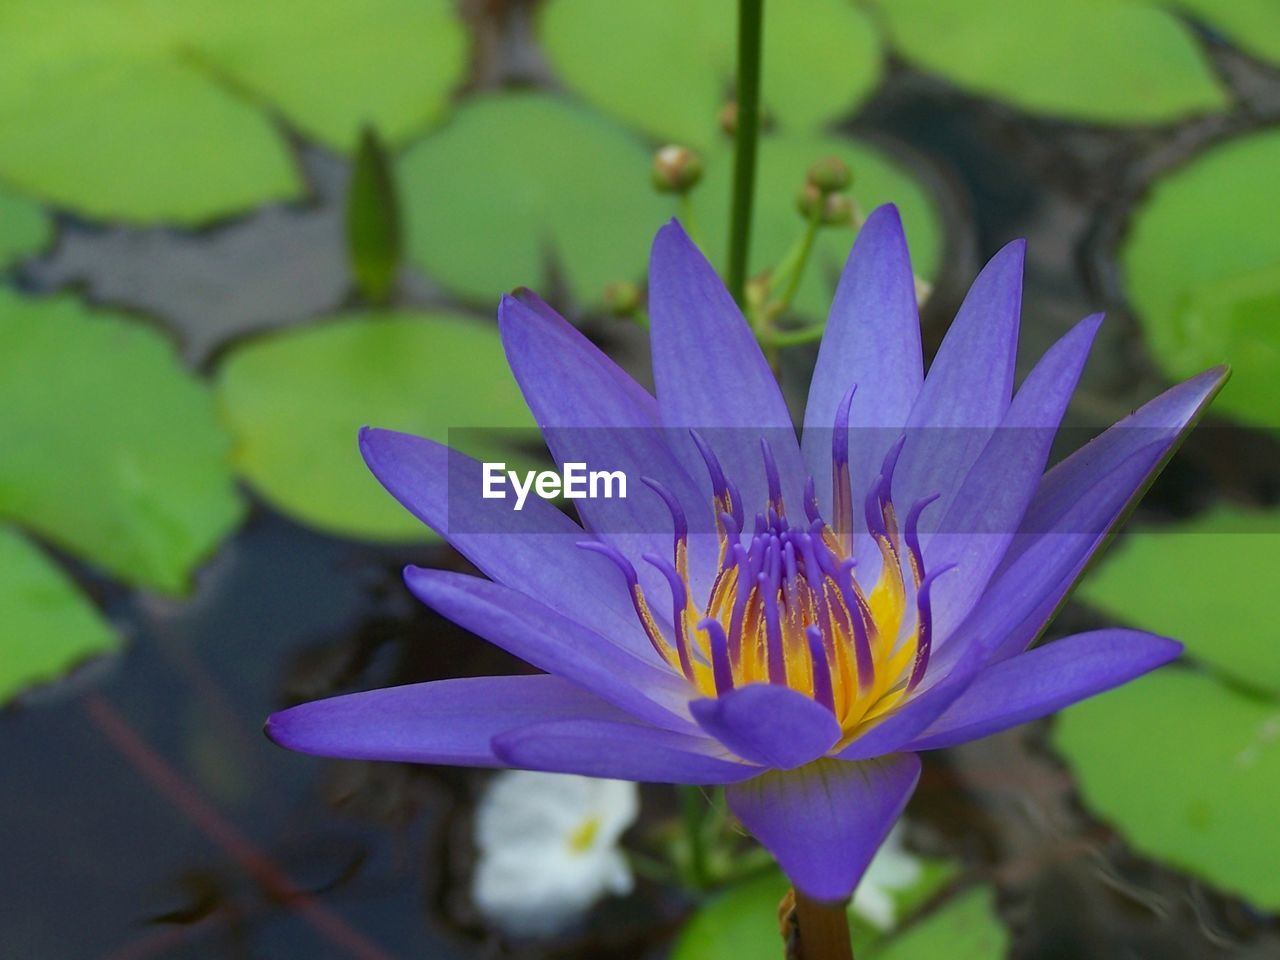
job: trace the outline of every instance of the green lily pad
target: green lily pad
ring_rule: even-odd
[[[304,188],[276,118],[339,150],[354,147],[361,124],[372,123],[389,139],[402,140],[437,117],[459,77],[466,39],[446,0],[371,0],[357,4],[239,0],[100,0],[15,0],[0,7],[0,174],[25,191],[98,218],[195,223],[300,194]]]
[[[48,243],[52,236],[52,225],[41,208],[36,202],[16,194],[3,184],[0,184],[0,268],[22,255],[36,250]]]
[[[1205,675],[1171,667],[1063,712],[1053,734],[1057,746],[1072,764],[1089,807],[1118,827],[1137,850],[1197,875],[1268,910],[1280,910],[1280,834],[1273,829],[1276,797],[1280,795],[1280,701],[1245,697]],[[1226,612],[1228,620],[1239,611]]]
[[[191,571],[241,519],[243,508],[227,464],[228,443],[217,422],[208,390],[182,367],[170,343],[149,328],[110,313],[89,310],[72,299],[27,300],[0,289],[0,450],[0,518],[16,521],[125,580],[172,593],[182,592]]]
[[[1158,7],[1112,0],[1027,0],[1013,4],[1003,0],[878,0],[896,47],[911,61],[973,93],[999,99],[1023,109],[1074,120],[1109,124],[1162,123],[1225,107],[1227,102],[1209,65],[1186,28],[1173,15]]]
[[[0,635],[0,706],[25,690],[57,679],[90,658],[117,651],[120,641],[114,631],[70,580],[53,562],[16,530],[0,524],[0,594],[0,620],[5,626]]]
[[[1272,587],[1276,570],[1280,568],[1280,513],[1219,508],[1189,523],[1127,534],[1080,586],[1076,597],[1104,611],[1110,618],[1181,640],[1195,657],[1245,684],[1268,687],[1280,696],[1280,643],[1276,642],[1275,625],[1280,619],[1280,599]]]
[[[879,148],[846,139],[812,137],[770,136],[761,141],[758,161],[756,202],[753,216],[752,273],[776,266],[802,234],[806,224],[796,208],[796,197],[805,182],[807,169],[817,159],[831,154],[844,160],[854,172],[853,194],[864,215],[883,203],[894,202],[900,209],[917,276],[933,278],[941,259],[944,234],[940,215],[926,188]],[[705,181],[694,192],[695,223],[689,225],[700,245],[717,264],[724,264],[727,250],[730,187],[732,179],[732,152],[727,143],[708,157]],[[795,298],[795,311],[813,319],[825,320],[841,269],[856,236],[852,227],[830,227],[819,232],[808,269]]]
[[[977,888],[958,895],[924,917],[908,919],[902,932],[883,934],[850,914],[850,927],[855,956],[868,960],[930,960],[942,956],[963,960],[997,960],[1004,956],[1007,936],[995,914],[991,891]],[[771,871],[724,890],[701,907],[684,928],[671,951],[671,960],[776,960],[783,953],[777,918],[778,904],[791,885],[779,871]],[[902,912],[909,914],[953,875],[951,866],[929,860],[918,886],[895,896]]]
[[[737,4],[730,0],[616,0],[607,4],[591,0],[555,0],[545,7],[540,23],[540,35],[558,77],[587,100],[657,138],[704,149],[720,139],[717,116],[732,91],[736,69]],[[868,15],[847,0],[791,0],[765,6],[762,103],[774,121],[789,130],[814,129],[853,111],[877,85],[883,64],[877,32]]]
[[[553,267],[583,302],[598,303],[608,282],[637,279],[643,272],[651,239],[670,211],[649,186],[651,154],[636,138],[599,115],[548,95],[521,93],[486,96],[470,101],[446,128],[412,148],[402,160],[399,175],[407,222],[407,251],[428,273],[460,295],[489,304],[500,291],[523,285],[548,291]]]
[[[1221,361],[1232,363],[1236,371],[1218,401],[1218,410],[1263,427],[1280,428],[1280,239],[1275,227],[1274,204],[1264,200],[1274,195],[1275,170],[1280,168],[1280,133],[1266,131],[1218,145],[1157,183],[1135,216],[1121,255],[1129,293],[1155,359],[1172,379],[1180,379]]]
[[[1273,62],[1280,62],[1280,14],[1273,0],[1231,0],[1227,3],[1220,0],[1168,0],[1169,5],[1180,10],[1225,36],[1248,52]]]
[[[235,438],[234,460],[241,473],[261,495],[288,515],[327,532],[381,541],[424,541],[433,534],[388,495],[365,467],[357,447],[358,429],[368,424],[448,441],[450,428],[530,428],[534,424],[508,369],[495,328],[447,313],[348,313],[303,329],[264,336],[233,350],[217,372],[216,397]]]

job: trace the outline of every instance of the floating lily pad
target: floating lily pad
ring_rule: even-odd
[[[1280,696],[1280,644],[1276,639],[1275,624],[1280,621],[1280,600],[1273,587],[1276,570],[1280,569],[1280,513],[1220,508],[1183,525],[1135,532],[1125,536],[1080,586],[1076,597],[1106,612],[1109,618],[1181,640],[1195,657],[1243,683],[1267,687]]]
[[[37,202],[16,194],[0,183],[0,268],[19,256],[37,250],[48,242],[52,235],[52,225]]]
[[[923,278],[933,278],[942,256],[943,228],[938,210],[925,187],[884,151],[863,143],[838,138],[777,136],[764,138],[760,143],[757,190],[752,237],[752,273],[776,266],[805,231],[805,222],[796,207],[796,197],[805,182],[807,170],[815,160],[832,154],[844,160],[854,172],[852,191],[864,215],[883,203],[895,202],[900,210],[916,273]],[[728,198],[732,179],[732,151],[727,143],[708,157],[706,177],[694,194],[696,221],[692,226],[698,241],[718,265],[725,263],[728,233]],[[797,312],[817,320],[825,320],[841,269],[856,236],[852,227],[832,228],[821,230],[806,274],[794,300]]]
[[[705,149],[721,136],[716,118],[732,91],[736,69],[737,4],[731,0],[555,0],[545,7],[540,23],[541,40],[559,77],[587,100],[657,138]],[[878,83],[883,62],[876,30],[867,14],[846,0],[790,0],[764,6],[762,103],[775,122],[790,130],[812,129],[853,111]]]
[[[1275,203],[1265,201],[1275,195],[1275,171],[1280,168],[1280,132],[1249,135],[1213,148],[1156,184],[1145,204],[1137,211],[1121,256],[1130,295],[1155,358],[1170,377],[1177,380],[1224,361],[1235,366],[1234,375],[1217,402],[1218,410],[1263,427],[1280,428],[1280,230],[1276,229]]]
[[[0,7],[0,174],[25,191],[96,217],[144,221],[198,222],[300,194],[304,190],[277,118],[338,150],[353,148],[362,123],[375,124],[384,136],[399,141],[434,120],[458,79],[465,53],[465,37],[446,0],[375,0],[359,3],[234,0],[181,0],[160,4],[137,0],[15,0]]]
[[[1060,716],[1054,734],[1056,744],[1075,769],[1086,804],[1103,818],[1115,824],[1137,850],[1192,873],[1267,910],[1280,910],[1280,834],[1274,829],[1276,797],[1280,796],[1280,700],[1255,699],[1235,692],[1206,675],[1170,667],[1069,709]],[[1224,626],[1240,611],[1223,610]]]
[[[387,541],[428,540],[431,532],[394,501],[370,474],[357,449],[359,427],[373,425],[447,441],[450,428],[493,427],[532,428],[533,422],[510,373],[494,327],[445,313],[349,313],[304,329],[273,334],[249,342],[232,352],[217,372],[218,401],[235,438],[235,463],[245,478],[270,502],[299,521],[337,534]]]
[[[89,658],[116,651],[120,639],[68,577],[34,545],[12,528],[0,524],[0,600],[0,621],[5,627],[0,633],[0,706],[25,690],[57,679]]]
[[[171,345],[153,330],[114,314],[89,310],[72,299],[26,300],[0,289],[0,463],[0,518],[16,521],[125,580],[173,593],[184,589],[191,571],[239,521],[243,511],[226,460],[228,443],[217,422],[208,390],[182,368]]]
[[[955,960],[998,960],[1004,956],[1008,936],[995,915],[993,899],[988,889],[975,889],[959,895],[926,916],[908,921],[905,929],[899,934],[883,934],[851,916],[850,924],[855,956],[869,960],[931,960],[942,955]],[[671,960],[777,960],[783,949],[777,921],[778,904],[791,885],[780,872],[773,871],[732,887],[707,902],[686,925],[671,952]],[[907,914],[938,888],[941,881],[952,875],[949,867],[930,861],[918,887],[900,895]]]
[[[641,277],[651,239],[670,211],[649,186],[651,153],[631,134],[591,111],[543,94],[522,93],[479,97],[460,109],[448,126],[411,149],[401,163],[400,180],[407,218],[407,250],[432,276],[462,296],[491,304],[500,292],[522,285],[548,291],[553,270],[567,282],[581,302],[599,303],[607,283]]]
[[[1011,4],[1005,0],[878,0],[896,47],[911,61],[973,93],[1002,100],[1020,108],[1074,120],[1111,124],[1162,123],[1225,107],[1227,100],[1203,54],[1179,19],[1159,7],[1112,0],[1027,0]]]
[[[1273,0],[1168,0],[1169,5],[1185,12],[1214,31],[1220,33],[1245,50],[1262,58],[1276,62],[1280,61],[1280,14]]]

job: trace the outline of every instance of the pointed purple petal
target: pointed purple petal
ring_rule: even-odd
[[[727,788],[729,807],[745,826],[773,855],[796,888],[814,900],[841,903],[851,895],[878,848],[902,812],[919,778],[920,759],[912,754],[901,754],[859,763],[822,759],[793,771],[774,771]]]
[[[638,657],[591,630],[510,589],[480,578],[444,571],[410,567],[404,572],[407,585],[420,600],[452,621],[540,669],[578,684],[636,717],[661,726],[691,730],[687,705],[695,690],[668,667]]]
[[[900,435],[921,388],[923,365],[914,278],[898,211],[890,204],[874,210],[860,229],[836,292],[811,383],[804,419],[803,448],[807,469],[818,481],[819,502],[824,516],[830,516],[832,501],[827,479],[831,472],[832,431],[840,401],[853,384],[858,388],[849,413],[852,435],[850,468],[855,501],[860,498],[876,475],[886,449]]]
[[[574,546],[587,537],[582,529],[550,503],[532,495],[519,513],[505,500],[482,499],[482,468],[478,462],[431,440],[388,430],[365,428],[360,432],[360,449],[367,465],[385,488],[409,511],[444,538],[486,576],[528,596],[575,621],[589,625],[642,656],[653,658],[651,646],[636,617],[625,585],[609,561]]]
[[[739,756],[749,761],[782,769],[793,769],[824,755],[841,736],[840,726],[831,712],[813,699],[787,687],[768,684],[750,684],[716,699],[695,700],[690,705],[691,712],[702,728]]]
[[[933,600],[935,635],[944,639],[963,620],[988,583],[1020,525],[1040,483],[1055,434],[1082,371],[1102,316],[1095,315],[1080,322],[1046,352],[1019,390],[1001,424],[976,461],[939,526],[939,531],[924,544],[926,569],[955,562],[958,572],[939,582]]]
[[[1132,630],[1108,629],[1071,636],[997,663],[983,671],[960,697],[907,749],[917,750],[943,748],[976,739],[1049,714],[1074,703],[1134,679],[1178,657],[1182,645],[1167,638]]]
[[[656,400],[576,329],[528,291],[518,297],[504,297],[499,310],[499,328],[510,367],[557,463],[585,463],[588,470],[622,471],[632,485],[640,475],[656,478],[674,497],[698,531],[714,530],[708,499],[673,454],[662,429]],[[573,501],[586,526],[611,542],[627,556],[637,557],[647,552],[671,555],[671,515],[662,500],[634,487],[625,498],[590,498]],[[714,549],[692,559],[698,582],[708,588],[716,559]],[[647,591],[661,581],[642,575]]]
[[[749,512],[763,508],[768,496],[759,444],[761,431],[767,431],[780,471],[785,499],[800,508],[804,474],[790,414],[777,384],[748,324],[711,265],[674,220],[659,231],[652,247],[649,273],[652,358],[657,397],[664,425],[675,428],[691,428],[699,431],[717,455],[727,475],[739,485]],[[680,457],[694,477],[704,476],[700,458],[690,443],[680,443]]]
[[[493,750],[508,766],[549,772],[648,782],[688,784],[715,784],[732,783],[752,776],[761,769],[722,756],[722,749],[714,741],[627,723],[585,720],[549,723],[521,728],[494,738]]]
[[[495,735],[530,724],[572,719],[621,720],[627,715],[597,697],[557,677],[540,675],[449,679],[357,693],[307,703],[275,713],[267,720],[266,733],[278,745],[308,754],[345,758],[492,767],[503,765],[490,748]]]

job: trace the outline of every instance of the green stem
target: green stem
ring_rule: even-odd
[[[705,889],[710,883],[707,856],[706,839],[704,835],[704,819],[707,803],[700,788],[693,786],[678,786],[684,832],[688,846],[690,879],[698,889]]]
[[[821,209],[809,219],[790,273],[785,291],[777,306],[778,315],[784,313],[791,305],[798,290],[812,252],[815,240],[822,223]]]
[[[728,283],[730,291],[740,306],[745,306],[745,290],[748,265],[760,108],[761,44],[764,0],[739,0],[737,88],[737,115],[729,248]]]

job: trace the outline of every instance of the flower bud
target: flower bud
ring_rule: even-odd
[[[841,193],[825,193],[812,183],[808,181],[797,196],[797,209],[806,220],[811,220],[817,217],[823,225],[834,226],[848,225],[854,221],[856,213],[855,203],[849,195]]]
[[[701,157],[694,151],[681,145],[665,145],[654,154],[652,169],[652,183],[658,192],[682,194],[687,192],[702,179],[703,163]]]
[[[627,281],[617,281],[608,284],[604,290],[604,304],[609,313],[621,317],[628,317],[634,314],[641,306],[642,296],[640,288],[634,283]]]
[[[718,114],[718,123],[722,131],[731,138],[737,135],[738,105],[736,101],[727,101]],[[772,116],[764,105],[760,105],[759,126],[762,131],[768,129],[772,123]]]
[[[810,166],[807,176],[807,182],[823,193],[833,193],[847,189],[852,182],[852,175],[849,166],[840,158],[833,156],[827,156],[817,160]]]

